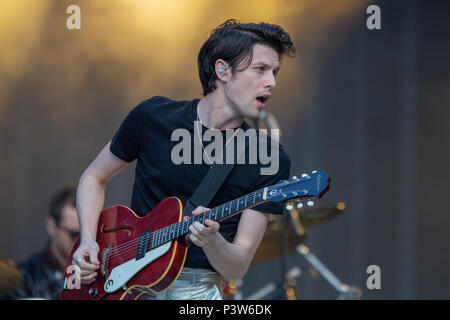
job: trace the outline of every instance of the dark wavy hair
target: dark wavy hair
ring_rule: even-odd
[[[67,205],[72,205],[70,206],[76,207],[76,187],[72,186],[66,186],[57,192],[52,198],[49,205],[49,216],[53,217],[53,218],[58,226],[62,218],[62,212],[63,208]]]
[[[295,56],[295,47],[288,34],[278,25],[263,23],[256,24],[252,23],[240,23],[234,19],[231,19],[226,21],[213,30],[209,37],[200,50],[198,57],[198,65],[199,75],[203,90],[203,95],[205,96],[216,89],[215,81],[218,79],[215,69],[215,63],[218,59],[222,59],[228,63],[232,71],[237,70],[236,67],[244,63],[240,70],[245,70],[251,63],[253,56],[253,46],[256,44],[261,44],[269,46],[277,52],[280,58],[284,55],[291,57]]]

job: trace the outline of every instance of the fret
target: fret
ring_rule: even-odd
[[[189,226],[197,221],[204,225],[206,219],[216,221],[243,210],[248,207],[264,199],[263,193],[265,188],[258,190],[251,193],[232,200],[207,211],[201,215],[187,217],[187,219],[158,230],[152,232],[149,238],[152,247],[154,248],[168,241],[170,241],[180,236],[189,232]],[[250,197],[253,196],[253,199]]]
[[[188,233],[189,230],[188,230],[191,220],[190,216],[189,218],[184,221],[183,231],[184,233]]]
[[[215,218],[215,214],[213,212],[213,211],[217,209],[215,208],[211,209],[209,212],[205,213],[207,214],[207,219],[213,220],[217,220],[215,219],[214,219]],[[213,213],[214,215],[214,218],[213,217]]]
[[[246,202],[244,205],[244,202],[243,197],[238,198],[240,199],[240,203],[243,204],[242,208],[241,209],[247,208],[246,207]]]
[[[169,240],[173,239],[173,235],[174,231],[172,226],[167,227],[169,228]]]

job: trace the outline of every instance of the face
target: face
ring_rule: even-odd
[[[265,108],[272,91],[276,85],[275,77],[279,69],[279,57],[277,52],[269,46],[255,44],[253,48],[253,58],[249,66],[244,70],[240,71],[239,65],[234,71],[229,80],[225,83],[225,91],[227,102],[239,115],[253,119],[259,118],[261,110]]]
[[[66,259],[68,258],[77,235],[78,235],[80,229],[77,214],[76,208],[70,205],[65,205],[62,210],[61,219],[58,226],[56,224],[51,235],[51,241],[54,242],[54,247],[58,252],[58,254]]]

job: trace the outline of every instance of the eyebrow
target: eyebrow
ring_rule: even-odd
[[[259,62],[255,62],[252,64],[257,65],[261,65],[265,67],[271,67],[270,65],[264,62],[260,61]],[[274,70],[276,72],[278,72],[280,70],[280,66],[279,65],[275,67]]]

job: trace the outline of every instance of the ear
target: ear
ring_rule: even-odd
[[[48,216],[46,220],[46,228],[48,233],[51,237],[55,236],[57,227],[55,219],[52,217]]]
[[[230,68],[227,62],[221,59],[218,59],[215,64],[215,71],[218,78],[220,80],[224,82],[226,82],[229,80],[231,72]]]

